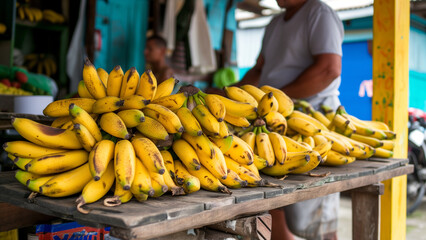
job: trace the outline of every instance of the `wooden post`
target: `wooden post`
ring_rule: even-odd
[[[373,81],[372,118],[386,123],[397,133],[397,137],[394,152],[394,157],[401,158],[407,158],[407,145],[408,97],[408,74],[409,30],[409,0],[375,0],[374,5],[373,32]],[[385,181],[385,192],[381,199],[381,224],[380,235],[382,240],[398,240],[405,239],[406,231],[406,176],[401,176]]]

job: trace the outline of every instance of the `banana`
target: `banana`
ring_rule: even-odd
[[[321,129],[316,126],[311,122],[301,118],[296,117],[292,117],[287,120],[288,127],[305,136],[313,136],[321,132]]]
[[[10,154],[14,156],[25,158],[35,158],[40,157],[46,155],[64,152],[65,151],[67,150],[62,149],[58,149],[45,147],[35,144],[31,142],[23,141],[11,141],[3,144],[3,149]]]
[[[53,176],[51,175],[47,175],[49,176],[42,176],[38,178],[32,179],[28,179],[26,183],[27,188],[33,192],[35,192],[39,193],[40,187],[50,180]]]
[[[245,117],[249,116],[253,114],[256,114],[257,108],[247,103],[243,103],[232,100],[222,96],[213,94],[213,96],[216,96],[221,101],[222,101],[225,106],[225,113],[226,113],[233,116],[240,117]]]
[[[174,179],[175,179],[174,172],[175,170],[173,157],[170,152],[166,150],[162,150],[161,152],[160,150],[161,155],[162,155],[166,170],[167,171],[168,171],[171,178]]]
[[[307,144],[303,144],[303,138],[302,134],[299,133],[297,134],[293,136],[292,135],[292,139],[302,144],[303,145],[309,147],[307,148],[312,148],[308,145]]]
[[[167,186],[169,190],[172,194],[172,196],[179,195],[185,195],[185,192],[183,187],[180,187],[176,185],[171,174],[172,172],[174,177],[174,173],[167,168],[167,165],[166,166],[167,169],[163,175],[164,181]],[[161,153],[166,164],[165,156],[162,151]],[[171,161],[173,165],[173,160],[170,155]],[[169,154],[168,152],[166,151]],[[174,171],[174,168],[173,169]]]
[[[86,111],[86,112],[91,113],[93,112],[93,104],[94,104],[96,100],[95,99],[85,98],[72,98],[68,99],[64,99],[55,101],[51,103],[43,110],[43,114],[50,117],[64,117],[69,116],[69,108],[70,104],[74,104],[77,105]]]
[[[44,60],[50,65],[50,68],[52,72],[52,74],[55,74],[57,71],[57,67],[56,62],[51,58],[49,57]]]
[[[366,152],[363,148],[362,150],[359,146],[354,146],[353,150],[351,150],[349,156],[354,157],[358,159],[365,159],[369,157],[371,157],[372,153],[371,155],[367,155],[367,150]]]
[[[142,162],[149,172],[155,172],[161,174],[163,174],[165,171],[164,161],[160,152],[153,142],[147,138],[138,138],[131,141],[134,147],[137,156]]]
[[[202,165],[203,166],[209,170],[209,172],[213,174],[216,178],[221,179],[226,179],[227,177],[227,167],[225,162],[224,155],[218,147],[213,144],[213,149],[215,150],[215,154],[213,159],[210,158],[203,154],[198,155],[200,161]]]
[[[120,110],[137,109],[143,109],[149,102],[149,100],[147,100],[143,97],[138,95],[131,95],[131,96],[124,98],[124,102],[122,107],[120,107]]]
[[[26,184],[28,181],[36,179],[41,177],[40,175],[32,173],[22,170],[17,170],[15,174],[15,177],[21,184],[26,185]]]
[[[121,118],[116,114],[112,112],[108,112],[108,113],[103,114],[100,119],[100,126],[104,131],[113,136],[119,138],[126,139],[130,139],[131,135],[128,131],[125,124]]]
[[[374,134],[375,132],[374,130],[367,125],[361,120],[355,117],[348,114],[342,114],[345,118],[349,120],[352,125],[356,128],[355,133],[362,135],[369,136]]]
[[[300,174],[308,172],[316,168],[323,160],[320,153],[314,150],[306,153],[309,154],[310,158],[309,162],[305,165],[301,167],[297,168],[290,173],[299,174]],[[326,145],[327,145],[327,143],[323,144]]]
[[[244,90],[238,87],[232,86],[228,87],[224,87],[224,90],[228,98],[229,98],[235,101],[247,103],[255,107],[258,107],[258,103],[256,99],[254,97]]]
[[[19,18],[22,20],[26,19],[25,18],[25,12],[23,7],[19,7],[18,10]]]
[[[287,152],[298,152],[307,151],[311,150],[311,149],[290,138],[286,136],[282,136],[285,142],[286,142]]]
[[[227,122],[235,126],[240,127],[248,127],[250,126],[250,122],[248,121],[246,117],[241,117],[233,116],[227,113],[226,112],[224,119]]]
[[[54,11],[49,9],[45,9],[44,11],[43,9],[43,18],[49,17],[46,19],[50,21],[53,23],[63,23],[65,21],[64,17],[60,14]]]
[[[288,152],[287,156],[287,160],[285,164],[281,165],[281,164],[276,163],[271,167],[267,167],[262,169],[261,172],[268,175],[273,176],[282,176],[287,174],[293,171],[298,168],[305,166],[310,160],[310,155],[306,153],[310,152],[308,151],[304,152]]]
[[[88,182],[83,189],[81,195],[76,199],[77,207],[78,211],[84,214],[88,214],[90,212],[81,208],[86,204],[92,203],[97,201],[101,198],[110,190],[115,179],[114,170],[114,164],[110,163],[107,168],[105,172],[97,182],[93,179]]]
[[[293,118],[294,117],[303,119],[313,124],[317,128],[323,130],[321,131],[326,131],[328,130],[327,126],[321,123],[321,122],[305,113],[295,110],[288,116],[291,118]]]
[[[287,121],[284,116],[280,113],[276,111],[270,111],[265,117],[264,115],[264,119],[268,128],[269,129],[274,132],[276,132],[280,134],[281,135],[285,135],[285,134],[287,130]]]
[[[173,77],[170,78],[158,84],[157,90],[154,97],[153,96],[153,100],[159,99],[159,98],[171,95],[175,86],[179,81]]]
[[[225,117],[226,112],[226,108],[223,102],[217,97],[213,95],[208,94],[203,97],[205,102],[205,104],[208,108],[210,112],[214,115],[219,122],[223,121]]]
[[[83,80],[85,84],[85,85],[89,92],[95,99],[99,99],[105,97],[106,95],[106,89],[103,83],[99,77],[95,67],[94,66],[87,57],[84,62],[83,75]]]
[[[247,181],[247,186],[249,187],[253,187],[260,186],[264,185],[264,181],[257,175],[246,168],[241,164],[226,156],[225,155],[225,159],[228,169],[229,169],[233,171],[243,180]]]
[[[52,75],[52,71],[50,66],[48,62],[45,60],[43,60],[42,63],[44,67],[45,71],[45,75],[50,76]]]
[[[181,92],[176,94],[164,96],[160,98],[158,98],[152,101],[152,103],[156,104],[161,105],[169,109],[174,112],[181,108],[187,99],[187,97],[185,93]]]
[[[72,149],[81,149],[82,146],[77,137],[75,132],[68,130],[58,128],[54,128],[46,125],[41,124],[31,120],[22,118],[12,118],[12,124],[15,129],[22,137],[35,144],[51,148]]]
[[[258,111],[257,109],[258,116],[263,117],[265,116],[272,111],[278,111],[278,102],[275,97],[274,97],[272,92],[269,92],[263,96],[258,105]]]
[[[178,116],[173,112],[167,108],[161,105],[155,104],[149,104],[141,111],[143,111],[145,115],[150,117],[160,122],[166,129],[169,133],[178,133],[183,132],[184,129],[180,121]]]
[[[157,88],[157,82],[156,78],[152,72],[151,70],[147,70],[141,75],[140,80],[139,86],[136,91],[136,95],[139,95],[144,97],[145,99],[149,100],[153,100],[153,98],[156,94]]]
[[[263,158],[268,161],[268,166],[272,166],[274,164],[275,160],[275,156],[271,142],[267,133],[260,133],[256,135],[256,145],[258,153],[258,155],[262,158]]]
[[[323,165],[330,166],[338,166],[348,164],[353,162],[354,160],[355,162],[355,157],[346,156],[340,153],[333,150],[330,150],[327,154],[327,159],[323,164]]]
[[[180,161],[174,161],[175,170],[174,173],[176,180],[178,184],[183,186],[185,193],[190,193],[198,191],[200,188],[200,180],[196,177],[190,174],[188,171]]]
[[[60,153],[56,153],[39,157],[40,158],[35,158],[31,161],[25,165],[25,170],[34,173],[42,175],[58,173],[70,170],[79,166],[87,162],[89,153],[84,150],[74,150]]]
[[[255,86],[251,85],[244,85],[240,88],[247,92],[259,103],[261,99],[265,94],[265,92]]]
[[[277,99],[279,108],[278,107],[278,112],[280,112],[285,117],[289,116],[292,112],[294,108],[294,104],[292,100],[282,91],[279,89],[273,87],[271,86],[265,85],[259,88],[266,93],[273,92],[275,98]]]
[[[25,165],[29,163],[29,162],[34,159],[32,158],[17,157],[8,152],[8,157],[12,162],[13,160],[14,165],[18,167],[19,169],[24,170],[25,170]]]
[[[220,192],[231,194],[231,191],[216,178],[213,174],[208,171],[205,167],[201,166],[200,170],[195,170],[187,169],[190,174],[196,177],[200,180],[200,184],[202,188],[209,191]]]
[[[208,157],[204,154],[197,155],[196,151],[188,142],[183,139],[179,139],[174,141],[172,147],[174,151],[179,158],[186,167],[186,168],[195,170],[199,170],[201,166],[200,159],[201,156],[205,156],[209,159],[214,159]]]
[[[164,180],[162,182],[164,183],[162,184],[158,182],[152,178],[151,177],[152,182],[152,186],[154,190],[154,195],[152,197],[156,198],[161,196],[168,191],[168,187],[165,185]],[[163,176],[161,175],[160,175],[161,177]]]
[[[328,142],[328,139],[322,135],[317,135],[313,136],[313,141],[314,139],[315,146],[320,145],[320,144]]]
[[[86,127],[87,129],[97,141],[103,140],[102,139],[102,135],[98,126],[96,122],[89,113],[82,108],[72,103],[69,107],[69,113],[72,118],[73,123],[76,124],[80,124]]]
[[[256,134],[253,132],[248,132],[246,133],[240,138],[244,141],[249,145],[252,150],[255,148],[256,140]]]
[[[268,166],[268,164],[267,160],[260,157],[256,154],[254,154],[254,160],[252,165],[253,165],[259,170],[260,170]],[[251,166],[250,164],[249,166]]]
[[[36,21],[35,20],[35,17],[34,16],[30,9],[30,8],[24,6],[23,8],[26,16],[27,16],[28,20],[32,22]]]
[[[109,86],[108,85],[107,83],[108,81],[108,77],[109,79],[108,71],[107,73],[104,69],[100,68],[97,68],[96,70],[100,79],[105,87]]]
[[[324,114],[319,111],[317,111],[312,108],[311,111],[312,117],[319,121],[321,123],[325,126],[328,127],[331,123],[331,122]]]
[[[383,131],[385,134],[386,135],[386,139],[391,140],[395,139],[396,137],[396,133],[392,131],[388,130],[389,131],[384,130]]]
[[[130,109],[128,110],[123,110],[118,112],[117,115],[122,119],[125,124],[127,128],[131,128],[136,127],[141,123],[145,121],[145,118],[143,112],[139,110],[135,109]]]
[[[120,95],[121,87],[123,79],[124,74],[122,69],[120,65],[116,65],[118,66],[115,66],[108,76],[107,85],[107,90],[106,88],[107,94],[108,96],[112,96],[119,97]]]
[[[395,145],[395,141],[391,140],[382,140],[383,146],[381,148],[388,150],[393,151]]]
[[[328,140],[332,142],[332,150],[333,150],[342,154],[346,155],[350,155],[350,150],[352,149],[348,148],[348,146],[343,140],[342,142],[342,138],[337,138],[337,137],[330,134],[325,134],[327,135],[324,135]],[[352,145],[351,146],[353,149]]]
[[[393,157],[393,151],[388,150],[383,148],[375,148],[375,152],[373,156],[376,157],[385,158],[389,158]]]
[[[153,196],[154,194],[154,190],[152,186],[152,182],[150,173],[147,169],[143,164],[139,158],[136,158],[135,165],[135,177],[133,181],[130,189],[133,194],[137,194],[142,193],[146,194],[149,196]]]
[[[139,123],[136,127],[138,131],[148,138],[158,140],[167,140],[169,139],[169,135],[167,131],[161,123],[154,119],[147,116],[145,116],[145,118],[144,122]]]
[[[253,151],[250,146],[245,141],[238,137],[234,135],[232,141],[231,146],[228,151],[222,151],[224,155],[228,156],[229,157],[235,161],[239,163],[249,165],[253,163],[254,155]],[[222,140],[213,140],[213,141],[216,145],[217,143]],[[221,149],[221,144],[217,146]]]
[[[122,185],[124,190],[130,190],[133,181],[135,176],[135,163],[136,159],[135,150],[131,142],[127,140],[121,140],[116,143],[114,151],[114,162],[115,176],[118,184]]]
[[[219,132],[218,137],[221,138],[227,138],[230,134],[228,127],[226,123],[227,122],[221,121],[223,122],[219,122]]]
[[[124,105],[124,100],[114,96],[106,96],[106,97],[96,100],[96,101],[93,106],[93,113],[98,114],[109,112],[112,112],[117,110]]]
[[[303,140],[303,142],[308,144],[311,148],[314,148],[315,146],[315,142],[312,136],[307,136],[309,137],[305,137]]]
[[[81,80],[78,85],[78,95],[82,98],[89,98],[93,99],[93,97],[87,89],[83,80]]]
[[[286,144],[284,140],[281,135],[275,132],[270,132],[268,135],[270,141],[272,146],[276,161],[281,164],[284,164],[285,160],[286,160],[287,150]]]
[[[113,197],[105,198],[103,204],[106,206],[111,207],[120,205],[123,203],[125,203],[131,200],[133,196],[132,192],[129,190],[124,190],[122,186],[121,185],[116,183],[114,188],[115,188]]]
[[[88,158],[89,164],[90,172],[95,181],[99,180],[106,170],[109,164],[114,157],[114,152],[115,146],[114,142],[113,142],[109,140],[101,140],[100,142],[96,143],[92,150],[89,154],[89,160]]]
[[[138,193],[132,193],[134,197],[135,197],[138,202],[143,202],[147,200],[149,196],[146,194],[142,193],[136,194]]]
[[[325,161],[327,156],[328,151],[330,151],[332,147],[332,143],[328,141],[326,141],[319,144],[317,144],[313,149],[313,150],[318,152],[321,156],[322,157],[322,161]]]
[[[193,136],[199,136],[203,134],[201,127],[198,121],[187,107],[181,107],[176,113],[180,120],[185,130],[184,131],[189,134]]]
[[[379,121],[372,121],[364,120],[363,122],[367,125],[374,129],[378,129],[384,131],[390,131],[389,127],[386,123]]]
[[[189,135],[189,134],[184,132],[181,137],[188,142],[193,148],[196,151],[197,155],[204,154],[210,158],[214,158],[215,152],[214,148],[212,143],[206,135],[194,136]],[[218,147],[220,148],[219,144]]]
[[[90,152],[95,144],[96,144],[96,140],[95,139],[88,130],[85,126],[77,123],[78,124],[74,124],[73,131],[75,131],[78,138],[81,144],[86,151]]]
[[[120,94],[120,98],[125,98],[135,94],[136,91],[139,83],[139,74],[134,66],[126,72],[123,78],[121,83]]]
[[[371,137],[369,137],[357,134],[352,134],[351,137],[352,139],[369,145],[375,148],[381,147],[383,146],[383,142],[375,138]]]
[[[220,149],[222,153],[228,152],[229,151],[232,145],[233,139],[233,135],[229,135],[225,138],[210,138],[213,143]]]
[[[74,169],[54,176],[48,181],[44,185],[40,186],[39,191],[42,194],[49,197],[63,197],[72,195],[82,191],[85,185],[92,179],[91,176],[88,163]]]
[[[330,129],[331,129],[331,126],[334,126],[343,130],[347,128],[351,122],[347,119],[345,118],[341,115],[336,113],[333,118],[331,122],[331,125],[327,127]],[[356,131],[356,127],[355,129],[351,129],[355,131]]]
[[[192,113],[197,120],[203,128],[205,128],[207,131],[217,135],[219,134],[220,126],[218,121],[210,112],[208,108],[204,105],[197,105],[192,111]]]
[[[152,186],[153,184],[154,193],[153,197],[157,197],[160,196],[165,193],[169,190],[167,185],[165,182],[164,178],[164,174],[160,174],[153,172],[149,172],[149,174],[151,178]],[[157,191],[156,187],[157,188],[155,183],[158,183],[161,187],[161,191]],[[160,192],[161,195],[160,195],[156,192]]]
[[[229,188],[230,188],[236,189],[245,187],[249,184],[248,183],[246,180],[242,180],[238,175],[238,174],[233,171],[229,169],[228,170],[227,175],[229,176],[225,179],[219,179],[221,182],[223,184]]]

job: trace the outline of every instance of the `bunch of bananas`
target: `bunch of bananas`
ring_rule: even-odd
[[[19,88],[14,87],[10,86],[11,87],[4,85],[6,84],[0,83],[0,94],[9,95],[32,95],[32,93]]]
[[[4,23],[0,23],[0,34],[4,34],[6,32],[7,28],[5,24]]]
[[[61,24],[65,22],[65,20],[64,16],[54,11],[49,9],[44,9],[42,13],[43,19],[49,22],[56,24]]]
[[[17,6],[17,11],[19,19],[23,20],[27,20],[31,22],[39,22],[44,19],[44,14],[40,9],[32,7],[29,7],[25,5],[21,5],[23,6]]]
[[[48,76],[50,76],[54,75],[57,71],[57,65],[53,58],[45,54],[37,54],[33,53],[25,56],[25,60],[24,64],[26,68],[30,71],[35,72],[39,74],[44,74]]]
[[[125,72],[118,65],[109,73],[101,68],[97,68],[86,58],[83,70],[83,78],[78,87],[79,98],[58,100],[49,104],[44,110],[45,115],[56,118],[49,127],[27,119],[15,118],[11,123],[25,140],[5,143],[3,147],[18,168],[16,178],[33,192],[52,197],[61,197],[81,193],[77,200],[77,209],[83,213],[88,211],[81,206],[102,199],[112,187],[114,195],[104,199],[105,206],[115,206],[129,201],[134,197],[139,201],[144,201],[151,197],[159,197],[168,192],[174,195],[188,194],[202,189],[231,194],[230,188],[266,186],[277,187],[260,176],[259,170],[268,175],[281,176],[291,173],[299,174],[309,172],[320,164],[333,165],[348,164],[358,158],[367,158],[371,156],[386,156],[382,153],[392,145],[390,140],[379,140],[380,146],[365,140],[379,136],[389,139],[395,136],[390,130],[377,130],[385,127],[382,123],[357,120],[340,108],[328,118],[304,102],[295,102],[298,108],[302,105],[306,113],[294,109],[294,102],[280,90],[267,86],[260,88],[249,85],[225,88],[227,97],[205,93],[192,86],[182,87],[176,94],[172,94],[178,80],[171,78],[158,85],[152,72],[148,70],[141,74],[133,67]],[[352,132],[345,137],[348,127]]]

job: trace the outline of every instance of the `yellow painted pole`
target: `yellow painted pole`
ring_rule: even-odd
[[[409,0],[374,0],[374,6],[373,29],[373,83],[372,118],[386,123],[397,133],[397,137],[394,152],[394,157],[399,158],[407,158],[407,147],[408,95],[409,73],[408,69],[409,35]],[[401,176],[385,181],[385,192],[381,199],[380,236],[381,240],[405,240],[406,232],[406,176]]]

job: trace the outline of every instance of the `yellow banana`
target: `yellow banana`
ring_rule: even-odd
[[[154,100],[167,96],[171,95],[175,86],[179,81],[173,77],[170,78],[158,84],[157,90],[153,99]]]
[[[18,10],[19,18],[22,20],[26,19],[25,18],[25,14],[24,7],[19,7]]]
[[[114,151],[114,162],[115,176],[118,184],[122,185],[124,190],[130,190],[133,181],[135,176],[135,163],[136,159],[135,150],[131,142],[127,140],[121,140],[116,143]]]
[[[210,112],[214,115],[219,122],[223,121],[225,117],[226,112],[226,108],[223,102],[217,97],[213,95],[206,95],[202,98],[204,98],[205,104],[208,108]]]
[[[361,135],[357,134],[352,134],[351,137],[352,139],[369,145],[375,148],[381,147],[383,146],[383,142],[375,138]]]
[[[281,164],[284,164],[285,160],[286,160],[287,150],[286,144],[284,140],[281,135],[275,132],[270,132],[268,135],[270,141],[272,146],[276,161]]]
[[[319,121],[321,123],[325,126],[327,127],[330,126],[331,122],[324,114],[319,111],[317,111],[313,109],[312,108],[311,114],[312,112],[312,117]]]
[[[81,144],[86,151],[90,152],[95,144],[96,144],[96,140],[95,139],[88,130],[85,126],[77,123],[78,124],[74,124],[73,131],[75,131],[78,138]]]
[[[220,149],[222,153],[229,152],[227,151],[231,148],[233,140],[233,135],[229,135],[225,138],[210,138],[212,143],[215,145]]]
[[[83,80],[81,80],[78,85],[78,91],[77,89],[79,97],[84,98],[89,98],[93,99],[93,97],[87,89]]]
[[[229,169],[228,168],[227,177],[226,179],[219,179],[221,182],[223,184],[229,188],[234,188],[234,189],[246,187],[248,184],[249,183],[245,180],[242,180],[238,175],[238,174],[233,171]]]
[[[169,190],[167,184],[165,182],[164,178],[164,174],[160,174],[153,172],[149,172],[151,178],[151,182],[153,183],[154,194],[153,197],[157,197],[156,194],[159,195],[155,192],[157,192],[156,188],[155,183],[159,183],[157,184],[161,185],[161,195]]]
[[[250,126],[250,122],[248,121],[246,117],[241,117],[233,116],[227,113],[226,112],[224,119],[227,122],[235,126],[240,127],[248,127]]]
[[[114,164],[110,163],[107,168],[105,172],[97,182],[93,179],[88,182],[84,187],[80,196],[76,199],[77,205],[77,210],[82,213],[85,214],[89,213],[89,211],[82,209],[82,206],[86,204],[92,203],[97,201],[101,198],[110,190],[115,179],[114,170]]]
[[[161,150],[163,151],[160,151],[161,155],[162,155],[166,170],[167,171],[168,171],[171,178],[174,179],[174,169],[175,171],[174,165],[174,161],[172,156],[169,151],[165,150]]]
[[[275,97],[274,97],[272,92],[269,92],[263,96],[258,105],[258,109],[257,110],[258,116],[263,117],[267,115],[269,113],[273,111],[278,111],[278,102]]]
[[[330,134],[325,134],[327,135],[324,135],[328,140],[332,142],[332,150],[333,150],[342,154],[348,155],[350,154],[350,150],[346,144],[340,139],[342,138],[337,138],[337,137]]]
[[[246,164],[248,165],[252,164],[254,159],[254,155],[253,151],[250,146],[250,145],[240,138],[234,135],[233,137],[232,144],[228,151],[224,151],[223,153],[235,161],[242,164]],[[213,139],[214,143],[215,143],[219,142]],[[219,144],[218,146],[220,148],[221,148]],[[222,140],[218,140],[220,141],[224,141]]]
[[[151,139],[161,140],[165,140],[169,139],[169,135],[167,131],[161,123],[154,119],[147,116],[143,117],[145,118],[144,122],[139,123],[136,127],[140,133],[141,133],[145,136]]]
[[[153,196],[154,194],[154,190],[152,187],[152,183],[151,176],[149,172],[145,166],[143,164],[139,158],[136,158],[135,165],[135,177],[132,183],[131,188],[132,193],[135,194],[143,193],[148,195],[149,196]]]
[[[24,170],[25,170],[25,165],[29,163],[34,158],[29,158],[19,157],[15,156],[10,153],[8,153],[8,157],[12,162],[13,160],[14,165],[18,167],[19,169]]]
[[[95,120],[91,115],[82,108],[72,103],[69,108],[69,113],[72,118],[73,123],[76,124],[80,124],[86,127],[87,129],[96,140],[97,141],[103,140],[102,139],[102,135],[98,126]]]
[[[147,200],[149,196],[146,194],[142,193],[136,194],[138,193],[132,193],[134,197],[135,197],[138,202],[143,202]]]
[[[179,158],[186,167],[186,168],[196,170],[200,169],[201,166],[200,159],[201,156],[208,156],[204,154],[197,155],[196,151],[195,150],[188,142],[183,139],[179,139],[174,141],[172,147],[174,151]],[[211,158],[205,157],[209,159]]]
[[[187,99],[187,95],[186,97],[185,93],[181,92],[176,94],[164,96],[160,98],[158,98],[152,101],[152,103],[164,106],[172,111],[177,111],[179,107],[180,109]]]
[[[85,84],[85,85],[89,92],[95,99],[98,99],[102,98],[106,96],[106,89],[98,75],[96,69],[93,64],[92,64],[88,58],[86,58],[84,63],[83,74],[83,80]]]
[[[160,152],[153,142],[147,138],[138,138],[131,141],[134,147],[137,156],[142,162],[149,172],[155,172],[161,174],[163,174],[165,171],[164,161]]]
[[[125,124],[127,128],[132,128],[137,126],[141,123],[145,121],[145,118],[143,112],[139,110],[135,109],[130,109],[128,110],[123,110],[118,112],[117,115],[122,119]]]
[[[354,157],[356,157],[358,159],[365,159],[369,157],[371,157],[372,153],[371,155],[367,155],[367,150],[366,152],[363,148],[362,150],[359,146],[354,146],[353,150],[351,150],[349,156]]]
[[[200,188],[200,180],[196,177],[190,174],[188,171],[180,161],[174,161],[175,170],[174,173],[176,180],[178,184],[183,186],[185,192],[189,194],[190,193],[198,191]]]
[[[114,67],[114,68],[110,73],[108,76],[107,87],[106,91],[108,96],[112,96],[119,97],[120,95],[121,87],[123,79],[124,74],[122,69],[120,65],[118,65]]]
[[[195,170],[187,169],[190,174],[196,177],[200,180],[200,184],[202,188],[209,191],[220,192],[231,194],[231,193],[228,188],[224,185],[212,174],[204,167],[202,165],[199,170]]]
[[[314,169],[322,162],[322,158],[320,153],[314,150],[313,151],[309,151],[305,153],[309,154],[310,158],[309,162],[305,165],[301,167],[294,169],[296,170],[291,171],[291,173],[298,174],[300,174],[308,172]]]
[[[244,141],[249,145],[252,150],[255,148],[256,138],[256,134],[253,132],[248,132],[246,133],[240,138]]]
[[[383,146],[381,148],[388,150],[393,151],[395,145],[395,141],[391,140],[382,140]]]
[[[164,181],[168,188],[171,192],[173,196],[178,195],[184,195],[185,193],[184,188],[176,185],[171,175],[170,171],[167,169],[163,175]],[[163,160],[164,159],[164,155],[162,151]],[[173,175],[174,177],[174,173],[172,171]],[[171,161],[173,162],[173,158]],[[171,155],[170,156],[171,158]]]
[[[278,112],[279,112],[285,117],[289,116],[293,111],[294,107],[294,104],[292,100],[283,92],[279,89],[273,87],[271,86],[265,85],[260,88],[260,89],[266,93],[271,92],[273,92],[275,98],[277,99],[278,103]]]
[[[298,168],[305,166],[310,160],[310,155],[305,152],[288,152],[287,156],[287,160],[285,164],[282,165],[278,163],[276,163],[271,167],[267,167],[262,169],[261,172],[268,175],[273,176],[282,176],[287,174],[293,171]]]
[[[112,112],[108,112],[108,113],[103,114],[100,119],[100,127],[106,132],[115,137],[125,139],[130,139],[131,135],[128,131],[125,124],[121,118],[116,114]]]
[[[184,131],[189,134],[193,136],[199,136],[203,134],[201,127],[199,123],[190,110],[186,107],[181,107],[176,113],[180,120],[184,128]]]
[[[271,131],[279,133],[281,135],[285,135],[285,134],[287,130],[287,121],[284,116],[280,113],[275,111],[272,111],[268,113],[264,118],[267,126]]]
[[[166,129],[169,133],[174,133],[183,132],[184,129],[180,121],[178,116],[173,112],[167,108],[161,105],[155,104],[148,104],[143,110],[144,114],[160,122]]]
[[[247,92],[259,103],[261,99],[265,94],[265,92],[255,86],[251,85],[244,85],[240,87]]]
[[[315,146],[315,142],[312,136],[307,136],[309,137],[305,137],[303,140],[303,142],[308,144],[311,148],[314,148]]]
[[[223,122],[219,122],[219,133],[218,137],[221,138],[225,138],[229,136],[230,134],[228,127],[226,123],[227,122],[221,121]]]
[[[35,17],[34,16],[30,9],[30,8],[24,6],[23,8],[26,16],[27,16],[28,20],[32,22],[36,21],[35,20]]]
[[[290,138],[286,136],[282,136],[284,140],[286,143],[287,151],[290,152],[298,152],[307,151],[311,150],[311,149]]]
[[[91,176],[88,163],[74,169],[54,176],[48,181],[40,187],[40,193],[46,196],[51,197],[63,197],[72,195],[81,192],[86,184],[92,179]]]
[[[393,151],[388,150],[383,148],[375,148],[375,152],[373,156],[376,157],[385,158],[389,158],[393,157]]]
[[[259,170],[260,170],[268,166],[268,164],[267,160],[260,157],[256,154],[254,154],[254,160],[252,165],[253,165]],[[250,164],[249,166],[251,166]]]
[[[272,166],[274,164],[275,160],[275,156],[271,142],[269,138],[268,134],[264,133],[260,133],[256,135],[256,145],[258,153],[258,155],[262,158],[263,158],[268,161],[268,166]]]
[[[79,166],[87,162],[89,153],[84,150],[74,150],[60,153],[56,153],[39,157],[40,158],[35,158],[31,161],[25,165],[25,170],[34,173],[42,175],[58,173],[70,170]]]
[[[20,169],[16,171],[15,176],[15,177],[21,184],[26,185],[27,182],[41,177],[42,176],[37,174],[31,173]]]
[[[12,118],[12,124],[16,131],[23,137],[29,141],[36,144],[47,147],[51,148],[72,149],[81,149],[82,146],[77,137],[76,133],[72,131],[58,128],[54,128],[46,125],[41,124],[31,120],[23,118]]]
[[[157,88],[157,82],[156,78],[152,72],[151,70],[147,70],[141,75],[140,80],[139,86],[136,91],[136,95],[139,95],[144,97],[145,99],[149,100],[153,100],[153,98],[156,94]]]
[[[226,179],[227,177],[227,167],[225,162],[224,155],[218,147],[213,144],[213,148],[215,152],[214,158],[210,158],[203,154],[198,155],[200,161],[202,165],[203,166],[209,170],[209,172],[213,174],[216,178],[221,179]]]
[[[99,180],[106,170],[109,164],[114,157],[114,152],[115,146],[114,142],[113,142],[109,140],[101,140],[100,142],[96,143],[92,150],[89,154],[89,160],[88,158],[89,164],[90,172],[95,181]]]
[[[49,175],[47,176],[42,176],[38,178],[32,179],[28,179],[26,183],[27,188],[33,192],[35,192],[39,193],[40,191],[40,187],[50,180],[53,176],[54,175]]]
[[[343,117],[342,115],[338,114],[334,114],[334,116],[331,122],[331,125],[327,127],[330,129],[331,129],[331,126],[334,126],[343,130],[347,128],[351,122],[351,121]],[[356,128],[352,130],[356,131]]]
[[[355,162],[355,157],[346,156],[340,153],[333,150],[330,150],[327,154],[327,159],[323,164],[323,165],[332,166],[336,166],[348,164],[353,162],[354,160]]]
[[[379,121],[368,121],[364,120],[365,124],[366,124],[372,128],[374,129],[378,129],[384,131],[388,131],[390,130],[388,125],[386,123]]]
[[[244,90],[238,87],[232,86],[228,87],[224,87],[224,90],[228,98],[229,98],[235,101],[247,103],[255,107],[258,107],[258,103],[256,99],[247,92]]]
[[[122,107],[120,107],[120,110],[137,109],[141,110],[142,109],[149,103],[149,100],[147,100],[143,97],[138,95],[131,95],[131,96],[124,98],[124,102]]]
[[[86,111],[86,112],[91,113],[93,112],[93,104],[94,104],[96,100],[95,99],[87,98],[72,98],[68,99],[64,99],[55,101],[51,103],[43,110],[43,114],[50,117],[64,117],[69,116],[69,108],[70,104],[74,104],[77,105]]]
[[[109,86],[108,85],[107,83],[108,81],[109,76],[108,74],[105,70],[101,68],[97,68],[97,70],[96,70],[100,79],[105,87]]]
[[[213,94],[213,96],[216,96],[221,101],[222,101],[225,106],[225,113],[226,113],[233,116],[240,117],[246,117],[252,114],[256,114],[257,108],[247,103],[243,103],[232,100],[222,96]]]
[[[155,180],[156,179],[151,178],[152,186],[154,190],[154,195],[152,197],[156,198],[161,196],[168,191],[168,188],[166,184],[165,186],[164,180],[162,181],[164,184],[161,184]],[[162,175],[160,175],[158,176],[162,177]]]
[[[117,110],[124,105],[124,100],[114,96],[106,96],[106,97],[96,100],[96,101],[93,106],[93,113],[99,114],[108,112],[112,112]]]
[[[288,117],[292,118],[294,117],[303,119],[313,124],[317,128],[323,130],[321,131],[326,131],[328,130],[327,126],[326,126],[316,119],[310,116],[309,115],[299,111],[295,110],[290,114],[290,116]]]
[[[328,151],[330,151],[332,147],[332,143],[328,141],[326,141],[316,145],[313,149],[313,150],[318,152],[324,160],[324,159],[327,155]]]
[[[189,135],[189,134],[184,132],[181,137],[188,142],[193,148],[197,153],[197,155],[204,154],[210,158],[214,158],[215,152],[214,148],[212,143],[206,135],[194,136]]]
[[[133,196],[132,192],[129,190],[124,190],[122,186],[121,185],[116,183],[114,188],[115,188],[113,197],[105,198],[103,204],[106,206],[111,207],[120,205],[123,203],[125,203],[131,200]]]
[[[123,78],[121,83],[120,94],[120,98],[125,98],[135,94],[136,91],[139,83],[139,74],[134,66],[126,72]]]
[[[328,142],[328,139],[322,135],[316,135],[312,137],[314,138],[313,139],[316,146],[321,144],[324,143]]]
[[[217,135],[219,134],[220,126],[218,121],[210,112],[208,108],[204,105],[197,105],[192,111],[192,113],[196,119],[197,119],[201,126],[205,128],[207,131]]]
[[[321,132],[321,129],[316,126],[312,123],[304,119],[296,117],[292,117],[287,120],[288,126],[288,127],[305,136],[313,136]]]
[[[14,156],[26,158],[35,158],[40,157],[46,155],[63,152],[67,151],[63,149],[57,149],[45,147],[26,141],[11,141],[3,144],[3,149],[10,154]]]
[[[348,114],[340,114],[344,117],[349,120],[352,125],[356,128],[355,133],[368,136],[372,135],[376,132],[361,120],[355,117]]]
[[[229,169],[233,171],[243,180],[247,181],[247,186],[249,187],[253,187],[260,186],[264,184],[262,178],[261,178],[257,175],[246,168],[241,164],[237,162],[226,156],[225,155],[225,159],[228,169]]]

